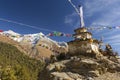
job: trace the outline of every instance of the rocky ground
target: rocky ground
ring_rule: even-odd
[[[117,73],[110,73],[109,72],[105,73],[105,74],[98,77],[95,77],[94,80],[120,80],[120,73],[115,72]]]
[[[63,60],[59,61],[51,62],[53,63],[46,64],[46,66],[42,72],[41,71],[40,76],[39,80],[120,80],[120,64],[119,60],[115,57],[112,56],[109,58],[105,56],[97,57],[98,58],[87,56],[79,55],[77,56],[72,56],[68,59]]]

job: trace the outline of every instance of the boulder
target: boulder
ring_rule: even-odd
[[[113,73],[111,74],[119,73],[120,71],[120,64],[118,62],[111,60],[104,56],[99,58],[93,58],[86,56],[88,57],[84,56],[71,56],[71,58],[66,60],[57,61],[53,63],[50,63],[46,66],[44,70],[41,74],[45,74],[43,78],[43,75],[40,75],[40,80],[49,80],[47,79],[52,80],[98,80],[96,79],[107,73]],[[104,79],[100,79],[103,80],[107,80],[106,78]],[[109,78],[108,80],[110,80]]]
[[[54,80],[54,79],[61,80],[82,80],[82,76],[80,76],[80,75],[76,73],[66,72],[54,72],[49,75],[51,75],[51,79]]]

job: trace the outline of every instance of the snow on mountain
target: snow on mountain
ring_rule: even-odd
[[[7,36],[8,36],[15,41],[19,42],[24,44],[25,43],[34,45],[38,43],[37,42],[40,40],[45,41],[48,43],[54,44],[59,47],[62,46],[67,47],[67,43],[63,42],[58,42],[51,39],[42,33],[43,32],[32,34],[26,34],[22,35],[11,30],[7,30],[9,31],[4,31],[3,34]]]
[[[38,40],[44,38],[46,36],[44,34],[40,32],[41,33],[31,34],[25,34],[23,37],[23,41],[26,42],[33,44],[36,44]]]
[[[35,58],[39,60],[40,59],[46,60],[50,59],[50,56],[53,55],[58,55],[60,53],[64,53],[68,52],[68,46],[66,42],[58,42],[49,38],[49,37],[43,34],[42,32],[33,34],[26,34],[22,35],[11,30],[7,31],[2,32],[1,36],[2,35],[7,36],[8,39],[9,37],[11,41],[11,38],[13,42],[13,40],[19,43],[16,43],[20,46],[20,50],[24,51],[24,53],[31,57]]]
[[[59,45],[63,47],[68,47],[67,43],[65,42],[58,42]]]
[[[15,32],[11,30],[7,30],[9,31],[4,31],[3,34],[15,36],[20,36],[20,34]]]

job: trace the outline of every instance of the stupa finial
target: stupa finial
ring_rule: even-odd
[[[85,27],[83,15],[83,8],[80,4],[79,6],[79,11],[80,21],[81,27]]]
[[[80,4],[79,7],[79,9],[73,4],[71,0],[68,0],[75,10],[79,16],[80,18],[80,23],[81,27],[85,27],[83,15],[83,8]]]

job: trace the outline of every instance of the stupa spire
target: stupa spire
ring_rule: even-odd
[[[83,15],[83,8],[80,4],[79,6],[79,11],[80,21],[81,27],[85,27]]]
[[[68,0],[75,10],[79,16],[80,18],[80,25],[81,27],[85,27],[83,15],[83,8],[80,4],[79,7],[79,9],[73,4],[71,0]]]

